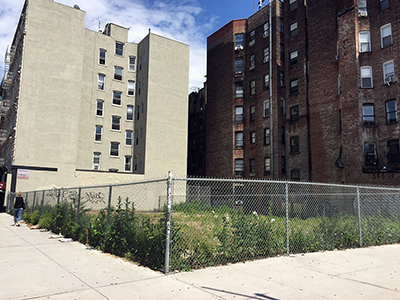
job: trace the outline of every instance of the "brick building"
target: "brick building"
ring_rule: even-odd
[[[207,97],[206,176],[284,179],[322,182],[383,184],[398,185],[400,181],[399,127],[397,108],[399,97],[396,71],[400,69],[399,62],[399,14],[400,3],[387,0],[361,0],[317,1],[289,0],[284,2],[273,1],[271,7],[265,6],[247,19],[233,20],[207,38]]]

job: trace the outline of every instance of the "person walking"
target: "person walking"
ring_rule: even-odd
[[[21,219],[23,208],[24,210],[25,205],[24,200],[22,196],[22,194],[20,191],[17,193],[17,197],[15,198],[14,205],[14,225],[18,226],[19,228]]]

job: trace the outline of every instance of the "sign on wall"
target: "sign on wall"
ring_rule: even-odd
[[[18,169],[17,175],[17,179],[21,179],[28,180],[29,178],[29,170],[23,169]]]

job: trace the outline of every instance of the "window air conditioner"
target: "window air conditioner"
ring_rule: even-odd
[[[263,34],[263,38],[265,38],[269,36],[268,33],[269,32],[264,32]]]
[[[366,9],[359,9],[359,16],[362,17],[367,17],[368,15],[368,13]]]
[[[338,61],[339,61],[339,57],[340,59],[339,55],[335,55],[335,60]]]
[[[389,85],[389,84],[394,82],[394,75],[389,75],[385,77],[385,84]]]
[[[243,50],[243,46],[241,45],[237,45],[239,46],[235,46],[235,50]]]

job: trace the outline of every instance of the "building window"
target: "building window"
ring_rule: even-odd
[[[290,66],[293,66],[297,64],[298,62],[298,50],[293,50],[295,51],[291,51],[289,55],[290,61]]]
[[[290,122],[298,122],[299,120],[299,106],[297,105],[290,107]]]
[[[297,36],[298,34],[298,23],[299,22],[295,21],[290,24],[290,38],[293,38]]]
[[[380,0],[380,10],[383,11],[389,8],[390,7],[389,2],[389,0]]]
[[[384,48],[392,45],[392,39],[391,24],[386,24],[380,28],[381,36],[381,47]]]
[[[374,126],[375,124],[374,105],[375,104],[363,104],[363,125],[366,126]]]
[[[286,158],[285,156],[281,156],[281,172],[282,174],[286,174]]]
[[[106,61],[106,52],[108,52],[104,49],[99,49],[99,64],[101,65],[105,65]]]
[[[299,147],[299,138],[298,136],[294,136],[290,138],[290,153],[292,154],[296,154],[300,152]]]
[[[121,105],[122,101],[122,92],[117,91],[113,91],[113,102],[111,102],[115,105]]]
[[[364,147],[365,165],[368,166],[372,166],[377,164],[378,163],[378,159],[376,143],[370,143],[366,142],[368,143],[364,143]]]
[[[284,61],[285,54],[284,51],[284,44],[280,44],[280,57],[281,61]]]
[[[92,166],[93,170],[99,170],[100,168],[101,157],[101,153],[99,152],[94,152],[93,155],[93,161]]]
[[[250,46],[254,44],[255,42],[255,36],[256,38],[255,30],[252,30],[250,33],[250,40],[249,44]]]
[[[127,113],[126,120],[131,121],[133,120],[133,106],[131,105],[127,105]]]
[[[286,114],[285,103],[285,99],[281,98],[280,103],[280,111],[282,116],[285,116]]]
[[[140,56],[138,59],[138,69],[141,70],[142,68],[142,59]]]
[[[138,95],[142,94],[141,93],[141,81],[139,81],[138,84]]]
[[[265,117],[269,117],[270,115],[270,104],[269,100],[265,100],[263,103],[263,115],[264,119]]]
[[[358,10],[359,16],[367,17],[368,15],[367,8],[368,0],[358,0]]]
[[[267,158],[264,158],[264,175],[269,175],[271,170],[271,159],[269,157],[265,157]]]
[[[238,106],[236,107],[235,108],[235,122],[238,123],[243,123],[243,108],[242,106]]]
[[[251,131],[253,132],[250,132],[250,144],[255,144],[256,138],[256,136],[255,131]]]
[[[119,155],[119,151],[120,143],[118,142],[111,142],[110,147],[110,156],[118,157]]]
[[[391,100],[386,102],[386,123],[389,124],[396,123],[397,121],[397,105],[396,100]]]
[[[137,129],[135,132],[135,145],[138,145],[139,138],[139,134]]]
[[[264,48],[263,53],[263,61],[264,63],[269,62],[269,47],[265,47],[267,48]]]
[[[249,163],[250,167],[250,176],[254,176],[255,174],[255,169],[256,165],[255,163],[255,159],[250,159]]]
[[[140,116],[140,105],[138,105],[136,111],[136,119],[139,120]]]
[[[280,33],[283,34],[284,34],[284,23],[283,18],[281,18],[279,19]]]
[[[255,106],[251,106],[250,109],[250,121],[254,121],[255,119]]]
[[[296,78],[292,79],[290,81],[290,94],[294,94],[298,92],[298,79]]]
[[[392,61],[388,61],[383,64],[383,68],[384,82],[386,84],[391,83],[395,81],[394,68],[394,62]]]
[[[101,142],[102,140],[103,127],[99,125],[96,125],[95,128],[95,141],[97,142]]]
[[[128,81],[128,95],[132,96],[134,95],[135,87],[135,81]]]
[[[284,87],[285,86],[284,83],[284,73],[282,72],[280,72],[280,87]]]
[[[104,102],[105,101],[97,99],[99,100],[97,100],[96,109],[96,116],[103,116],[104,110]]]
[[[98,89],[100,90],[104,90],[105,88],[105,75],[103,74],[98,74]]]
[[[255,95],[255,81],[251,81],[250,86],[250,91],[251,95]]]
[[[361,67],[361,88],[372,88],[373,86],[372,71],[372,67],[368,66],[365,66]]]
[[[118,66],[114,66],[114,79],[117,80],[122,80],[123,76],[123,68]]]
[[[294,169],[292,170],[291,171],[291,180],[294,181],[300,181],[300,170],[298,169]]]
[[[124,169],[125,172],[130,172],[132,167],[132,156],[125,156]]]
[[[235,73],[240,74],[238,73],[243,73],[244,66],[243,59],[239,59],[235,60]]]
[[[244,170],[244,166],[243,159],[235,159],[235,176],[239,177],[243,177]]]
[[[238,98],[242,98],[243,96],[243,82],[236,82],[235,85],[235,97]]]
[[[289,11],[291,11],[297,8],[297,0],[289,0]]]
[[[370,32],[371,31],[360,31],[359,35],[360,47],[360,52],[370,52],[371,50]]]
[[[250,66],[249,68],[250,70],[255,68],[255,54],[252,54],[250,57]]]
[[[117,116],[112,116],[112,127],[111,125],[112,130],[120,130],[121,128],[121,117]]]
[[[268,75],[267,73],[264,77],[264,88],[265,90],[269,89],[270,83],[269,73]]]
[[[264,145],[270,145],[270,130],[269,128],[265,128],[264,131]]]
[[[286,143],[285,136],[285,127],[283,126],[281,126],[281,144],[285,144]]]
[[[242,131],[239,131],[235,132],[235,149],[243,149],[243,133]]]
[[[131,146],[132,144],[133,135],[133,131],[131,130],[127,130],[126,132],[125,145],[127,146]]]
[[[268,20],[265,24],[264,22],[263,29],[263,38],[265,38],[269,36],[269,22]]]
[[[243,33],[238,33],[240,34],[235,34],[235,49],[239,50],[243,49],[244,40],[244,36]]]
[[[129,71],[130,71],[134,72],[136,69],[136,57],[134,56],[129,56]]]
[[[399,140],[400,139],[394,139],[396,140],[388,140],[387,143],[387,156],[388,162],[390,165],[395,164],[399,164],[400,162]]]
[[[123,54],[124,50],[124,43],[120,42],[117,41],[115,47],[115,54],[121,56],[123,56],[124,52]]]

